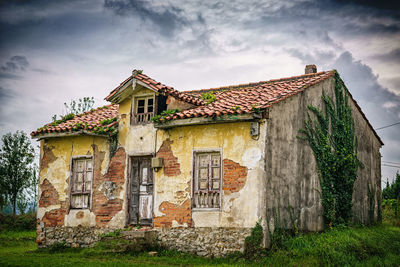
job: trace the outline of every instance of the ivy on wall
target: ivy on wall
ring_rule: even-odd
[[[324,223],[330,226],[348,222],[350,221],[351,217],[353,186],[357,176],[358,167],[362,165],[357,156],[357,141],[354,131],[354,122],[351,109],[348,103],[348,95],[344,88],[344,84],[336,71],[334,78],[335,101],[323,93],[322,100],[325,108],[321,110],[314,106],[308,106],[307,118],[304,123],[304,128],[298,131],[302,134],[298,138],[308,141],[315,157],[320,178]]]

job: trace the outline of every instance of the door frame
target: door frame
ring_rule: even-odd
[[[155,153],[135,153],[137,154],[132,154],[128,155],[128,162],[127,167],[128,165],[127,176],[127,183],[126,197],[127,201],[126,210],[126,224],[125,222],[126,227],[132,225],[130,221],[130,213],[129,209],[131,198],[131,193],[132,171],[132,162],[133,158],[144,158],[146,157],[151,158],[155,156]],[[155,187],[154,176],[155,178],[154,172],[155,174],[154,169],[150,167],[151,171],[153,175],[153,182],[152,203],[152,223],[144,226],[149,226],[154,227],[154,202],[155,196],[154,198]],[[139,221],[137,225],[141,225]]]

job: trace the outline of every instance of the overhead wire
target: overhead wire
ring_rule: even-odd
[[[377,128],[374,130],[379,130],[390,127],[400,124],[400,122],[399,122],[392,124]]]

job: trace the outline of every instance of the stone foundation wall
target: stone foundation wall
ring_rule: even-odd
[[[245,238],[251,234],[251,228],[211,228],[207,227],[195,228],[164,228],[148,229],[155,234],[155,238],[158,244],[167,248],[202,256],[208,256],[220,257],[238,251],[243,251]],[[38,247],[46,247],[58,243],[64,243],[69,247],[90,247],[101,240],[101,234],[105,234],[112,231],[111,229],[102,229],[94,227],[46,227],[42,233],[42,241]],[[123,231],[120,238],[124,238],[124,233]],[[143,233],[143,230],[139,230],[138,233]]]
[[[203,227],[199,228],[170,228],[156,229],[158,233],[157,235],[158,243],[170,249],[174,249],[185,252],[202,256],[212,256],[219,257],[238,251],[243,251],[245,238],[251,234],[251,228],[216,228]]]
[[[45,247],[53,245],[57,243],[64,243],[68,247],[89,247],[100,241],[100,235],[112,231],[112,230],[96,228],[97,227],[48,227],[44,228],[40,235],[42,235],[41,242],[37,244],[40,247]]]

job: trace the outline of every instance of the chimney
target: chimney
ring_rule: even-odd
[[[306,65],[305,70],[305,74],[317,73],[317,69],[316,65],[312,64],[314,65]]]

